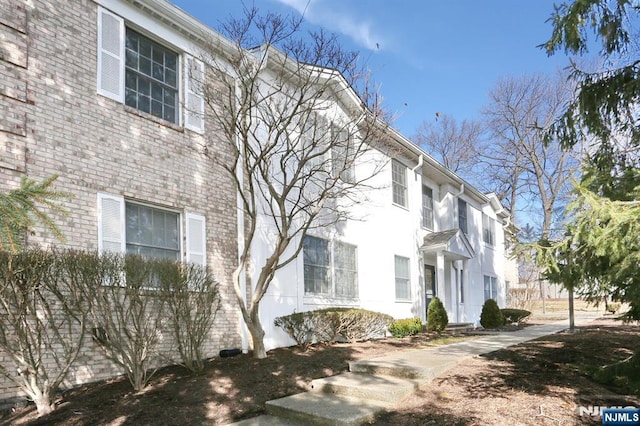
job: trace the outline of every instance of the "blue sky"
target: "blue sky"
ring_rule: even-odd
[[[537,72],[550,73],[569,64],[565,55],[558,54],[549,58],[538,46],[551,36],[551,24],[546,22],[553,10],[554,0],[397,0],[299,0],[255,0],[255,4],[261,12],[301,13],[306,7],[305,18],[309,25],[323,28],[339,35],[341,42],[346,49],[358,51],[370,69],[374,80],[379,84],[387,109],[397,117],[392,125],[410,138],[423,120],[434,120],[436,113],[453,115],[457,120],[480,118],[480,109],[488,102],[487,94],[499,78]],[[231,16],[242,16],[242,3],[235,0],[170,0],[175,4],[212,28],[216,28]]]

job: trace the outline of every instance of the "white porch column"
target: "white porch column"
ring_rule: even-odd
[[[444,254],[441,252],[437,252],[436,261],[436,276],[437,292],[436,296],[439,298],[445,307],[447,306],[447,302],[445,299],[445,263]]]
[[[460,313],[461,307],[460,305],[461,301],[460,288],[461,278],[462,280],[461,262],[456,260],[455,265],[455,272],[456,276],[454,281],[456,288],[454,289],[455,299],[455,322],[460,322]]]

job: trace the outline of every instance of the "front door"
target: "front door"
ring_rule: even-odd
[[[431,301],[436,295],[436,286],[435,267],[431,265],[424,265],[425,289],[425,295],[426,301],[425,308],[426,310],[425,315],[426,319],[426,312],[428,312],[428,307]]]

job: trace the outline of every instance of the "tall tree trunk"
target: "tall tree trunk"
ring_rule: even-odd
[[[264,337],[265,333],[260,321],[259,316],[259,304],[253,307],[249,313],[250,321],[247,322],[247,326],[249,330],[252,339],[253,351],[253,357],[257,359],[263,359],[267,356],[264,343]]]

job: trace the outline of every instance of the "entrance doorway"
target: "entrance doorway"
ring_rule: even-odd
[[[432,299],[437,295],[436,290],[436,284],[435,267],[431,265],[424,264],[425,294],[426,301],[425,308],[425,318],[427,318],[427,314],[429,305]]]

